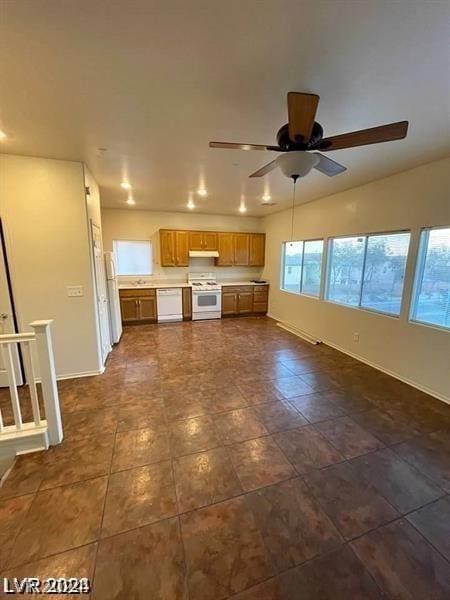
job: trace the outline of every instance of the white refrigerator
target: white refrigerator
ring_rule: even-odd
[[[111,340],[115,344],[119,342],[122,332],[122,324],[117,274],[115,257],[114,252],[105,252],[105,264],[109,306]]]

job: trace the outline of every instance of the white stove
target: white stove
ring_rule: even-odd
[[[215,319],[221,319],[221,287],[216,280],[215,274],[211,272],[203,273],[188,273],[188,282],[192,287],[192,320]]]

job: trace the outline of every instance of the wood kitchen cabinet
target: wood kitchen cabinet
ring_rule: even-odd
[[[157,318],[157,314],[156,293],[155,289],[121,289],[119,292],[121,311],[122,323],[156,322]]]
[[[235,316],[249,314],[264,314],[267,312],[268,296],[268,285],[262,286],[223,286],[222,291],[222,316]]]
[[[192,320],[192,292],[190,287],[183,287],[182,290],[182,296],[183,316],[183,320]]]
[[[236,315],[238,308],[238,295],[236,291],[224,291],[224,288],[222,291],[222,315],[225,316],[232,315]]]
[[[264,266],[265,254],[265,233],[224,232],[191,231],[161,229],[160,235],[161,267],[189,266],[189,251],[218,251],[219,255],[216,259],[216,266]]]
[[[213,251],[217,250],[217,233],[211,232],[189,231],[189,250],[202,251]]]
[[[160,244],[161,266],[165,267],[184,266],[189,266],[189,232],[176,230],[160,230]]]
[[[234,265],[239,266],[249,266],[249,260],[250,238],[248,233],[238,233],[233,235],[234,257]]]
[[[234,241],[232,233],[217,233],[218,241],[218,248],[219,256],[216,260],[216,265],[221,266],[230,266],[234,265]]]
[[[250,234],[249,239],[249,266],[264,266],[265,262],[265,234]]]

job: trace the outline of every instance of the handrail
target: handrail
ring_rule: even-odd
[[[4,334],[0,334],[0,344],[5,343],[23,342],[32,341],[36,339],[36,334],[33,332],[24,332],[26,333]]]

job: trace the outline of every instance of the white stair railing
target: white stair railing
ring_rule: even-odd
[[[30,325],[34,331],[29,333],[24,333],[0,335],[0,346],[7,375],[14,425],[5,425],[2,413],[0,408],[0,454],[14,454],[45,449],[52,445],[59,444],[63,438],[63,433],[58,395],[50,329],[52,320],[34,321]],[[29,390],[33,421],[24,422],[22,414],[14,362],[14,350],[16,345],[20,345],[26,379]],[[33,360],[32,345],[35,345],[36,354],[39,366],[40,379],[46,419],[41,417]]]

